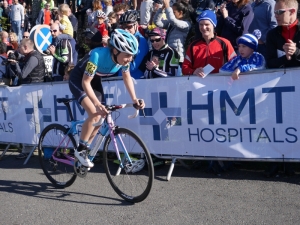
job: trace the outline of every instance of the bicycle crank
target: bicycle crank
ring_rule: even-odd
[[[77,175],[78,176],[82,178],[86,177],[88,170],[88,168],[82,165],[77,158],[75,158],[74,165],[74,171]]]

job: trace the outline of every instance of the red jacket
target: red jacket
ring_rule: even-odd
[[[227,39],[221,37],[215,36],[217,37],[212,38],[208,44],[206,42],[203,38],[197,40],[191,43],[187,49],[185,58],[182,67],[182,71],[183,75],[192,75],[195,70],[200,67],[205,67],[208,63],[215,68],[211,73],[218,73],[220,68],[228,61],[233,58],[236,54],[231,44]]]

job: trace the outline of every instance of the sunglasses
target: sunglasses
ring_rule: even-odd
[[[156,42],[160,42],[161,40],[161,38],[156,38],[158,39],[150,39],[151,44],[152,43]]]
[[[131,25],[122,25],[122,28],[125,29],[129,30],[133,28],[135,25],[135,24]]]
[[[281,15],[287,11],[289,11],[295,8],[286,8],[288,9],[283,9],[275,10],[274,13],[276,15]]]
[[[58,32],[56,31],[58,30],[50,30],[51,34],[53,32],[54,33]]]
[[[29,38],[29,36],[23,36],[23,38]]]

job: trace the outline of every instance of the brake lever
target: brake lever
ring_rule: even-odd
[[[144,109],[140,109],[138,108],[136,103],[134,104],[133,105],[135,109],[142,110],[143,115],[145,118],[145,114]],[[140,104],[144,101],[140,99],[138,100]]]

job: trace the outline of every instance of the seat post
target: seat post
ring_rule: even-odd
[[[63,103],[66,105],[64,106],[66,106],[70,116],[72,122],[73,120],[74,122],[73,112],[72,114],[71,108],[69,103],[71,102],[68,101]]]

